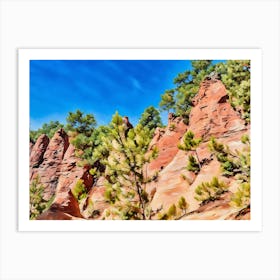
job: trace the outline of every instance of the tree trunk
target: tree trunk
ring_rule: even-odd
[[[202,167],[200,161],[200,160],[198,156],[198,154],[196,150],[195,148],[195,152],[198,163],[200,171]]]
[[[138,194],[140,203],[142,210],[142,214],[143,220],[146,220],[145,211],[145,206],[142,198],[141,191],[141,187],[137,181],[136,183],[137,192]]]

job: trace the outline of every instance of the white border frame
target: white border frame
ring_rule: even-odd
[[[21,191],[18,190],[18,199],[19,203],[18,212],[18,231],[78,231],[112,231],[260,231],[262,227],[262,205],[261,200],[262,188],[261,184],[262,180],[262,164],[261,155],[258,151],[262,150],[262,130],[260,126],[262,122],[262,101],[261,82],[262,78],[261,65],[261,49],[18,49],[18,85],[19,107],[18,121],[19,125],[18,154],[18,163],[19,177],[18,182],[21,182]],[[54,220],[29,220],[29,102],[29,70],[30,60],[37,60],[47,60],[114,60],[112,59],[125,60],[143,59],[150,60],[163,60],[222,59],[230,60],[251,59],[251,178],[251,219],[234,221],[230,220],[198,221],[199,220],[167,221],[126,221],[74,220],[68,221]]]

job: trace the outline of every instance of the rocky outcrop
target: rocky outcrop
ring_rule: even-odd
[[[176,118],[173,113],[169,113],[168,118],[168,124],[165,129],[161,128],[157,128],[157,129],[153,138],[150,145],[152,147],[156,146],[158,149],[158,155],[157,159],[149,164],[147,168],[148,172],[148,176],[151,176],[154,172],[159,172],[165,168],[173,159],[179,150],[178,147],[179,140],[182,138],[187,129],[187,125],[184,123],[182,118]]]
[[[158,151],[157,158],[145,166],[145,175],[152,179],[144,185],[151,199],[151,207],[154,212],[161,208],[164,212],[173,204],[177,204],[179,199],[183,196],[189,205],[187,214],[180,218],[185,219],[206,220],[217,219],[250,219],[250,208],[241,212],[231,207],[230,202],[231,195],[237,190],[238,186],[234,178],[222,176],[220,163],[209,149],[209,140],[213,136],[220,142],[228,145],[231,150],[242,150],[244,145],[240,140],[243,134],[250,134],[250,128],[244,122],[236,111],[230,105],[225,87],[219,79],[214,76],[207,79],[202,83],[198,93],[193,99],[193,107],[190,113],[189,124],[185,124],[182,118],[178,117],[171,113],[168,116],[168,125],[164,128],[156,128],[150,147],[157,147]],[[38,219],[70,220],[75,219],[102,219],[108,206],[104,198],[105,184],[103,176],[94,180],[89,171],[89,167],[79,167],[79,160],[76,156],[74,146],[70,144],[68,137],[64,130],[60,129],[50,141],[46,135],[41,135],[35,144],[30,144],[30,180],[38,176],[45,189],[44,195],[46,199],[55,197],[49,209],[39,216]],[[211,181],[214,176],[229,186],[228,192],[224,193],[220,198],[203,205],[195,199],[195,188],[202,183]],[[201,137],[202,141],[196,151],[201,164],[201,170],[195,173],[187,170],[186,166],[190,155],[194,155],[194,151],[182,151],[177,148],[187,130],[194,132],[196,138]],[[79,179],[83,180],[88,195],[83,199],[78,201],[73,195],[73,191]]]
[[[91,188],[93,183],[93,178],[89,173],[87,168],[78,166],[78,159],[75,155],[75,149],[71,144],[66,153],[61,166],[61,170],[59,180],[56,191],[56,195],[55,200],[53,204],[58,206],[63,211],[74,216],[81,217],[80,209],[77,200],[73,197],[72,192],[79,179],[83,179],[82,180],[88,192]]]
[[[169,124],[165,131],[155,135],[153,140],[159,148],[159,155],[149,166],[149,170],[158,170],[158,174],[155,178],[147,187],[147,192],[154,192],[153,199],[151,205],[153,210],[161,208],[166,211],[173,204],[177,204],[180,197],[185,197],[189,205],[188,211],[198,211],[184,218],[187,219],[222,219],[234,216],[235,209],[229,206],[229,201],[222,199],[214,203],[216,210],[212,212],[207,208],[200,208],[200,204],[195,198],[195,190],[197,186],[203,182],[209,182],[215,176],[229,185],[229,193],[236,191],[236,184],[230,179],[222,176],[221,171],[220,164],[210,151],[208,145],[210,137],[214,136],[218,141],[227,145],[234,150],[241,150],[244,146],[240,140],[244,133],[249,133],[249,128],[245,126],[244,121],[240,118],[239,114],[235,112],[228,101],[227,93],[223,84],[217,79],[212,79],[203,81],[198,93],[193,100],[193,107],[190,114],[189,126],[187,126],[178,118],[173,118],[169,114]],[[179,150],[177,147],[180,142],[182,137],[188,130],[194,131],[195,137],[202,137],[202,142],[197,149],[197,153],[200,160],[203,164],[201,169],[198,174],[186,170],[189,155],[194,154],[193,150],[188,152]],[[170,132],[170,125],[176,122],[175,130]]]
[[[75,155],[75,150],[74,146],[70,144],[66,152],[60,165],[60,170],[57,174],[58,178],[58,182],[56,187],[55,196],[54,200],[49,210],[48,210],[41,216],[38,218],[50,219],[54,219],[60,212],[60,219],[68,219],[69,215],[76,217],[83,218],[80,209],[80,205],[76,198],[73,196],[72,191],[75,187],[79,179],[83,180],[86,190],[89,192],[92,187],[93,183],[93,177],[89,173],[88,168],[78,166],[79,159]]]
[[[43,161],[44,155],[49,143],[49,138],[44,134],[42,134],[37,140],[35,144],[34,145],[31,141],[30,144],[30,178],[34,177],[33,176],[33,174]]]
[[[39,176],[40,181],[45,187],[44,193],[44,197],[47,201],[54,195],[58,181],[60,173],[60,168],[64,155],[69,145],[69,141],[68,136],[64,130],[60,128],[55,134],[52,138],[48,144],[48,138],[43,135],[39,137],[35,145],[32,150],[34,156],[32,157],[35,164],[31,165],[30,176],[31,176],[31,180],[37,176]],[[41,147],[37,156],[36,152],[36,146]]]
[[[217,80],[205,80],[202,84],[197,95],[194,97],[193,102],[194,106],[190,113],[189,129],[195,133],[196,137],[203,137],[205,140],[210,138],[208,136],[221,137],[226,137],[239,131],[246,130],[245,124],[238,113],[233,109],[228,101],[228,97],[226,89],[222,82]]]
[[[104,177],[100,177],[91,189],[85,202],[83,205],[82,214],[85,218],[90,219],[101,219],[102,217],[102,213],[108,208],[109,204],[105,201],[104,197],[105,189],[106,189],[104,183]]]
[[[31,155],[33,147],[34,147],[35,143],[34,144],[31,140],[29,143],[29,157]]]

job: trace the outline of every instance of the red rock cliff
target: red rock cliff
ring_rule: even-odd
[[[69,145],[68,135],[66,133],[63,129],[58,130],[50,141],[48,139],[46,135],[41,135],[38,139],[34,147],[33,147],[30,159],[30,174],[31,180],[37,176],[39,176],[41,182],[45,187],[44,198],[48,200],[54,195],[58,180],[59,176],[60,168],[64,155]]]
[[[194,199],[196,187],[203,182],[208,182],[215,176],[226,182],[230,185],[229,191],[236,191],[236,184],[229,179],[222,176],[219,162],[213,157],[208,148],[208,142],[211,136],[214,136],[218,141],[228,145],[232,149],[240,150],[244,147],[240,140],[242,135],[249,132],[249,128],[247,128],[237,112],[235,112],[228,101],[226,89],[222,82],[210,80],[202,83],[198,93],[193,100],[193,107],[190,114],[189,125],[185,125],[180,118],[173,118],[170,114],[167,128],[156,131],[154,138],[151,142],[159,148],[159,155],[154,161],[149,164],[149,175],[152,175],[154,171],[158,172],[157,179],[148,185],[147,190],[153,193],[152,208],[155,210],[161,207],[166,210],[173,204],[176,204],[181,196],[185,197],[189,204],[189,210],[194,211],[200,209],[199,202]],[[193,131],[196,137],[202,137],[203,140],[197,150],[199,159],[205,163],[198,174],[186,170],[188,157],[192,152],[181,151],[177,147],[187,130]],[[196,219],[224,219],[231,216],[235,210],[230,207],[228,197],[219,202],[219,200],[213,207],[215,211],[210,210],[206,207],[200,214],[196,214]],[[189,220],[195,216],[188,216]]]

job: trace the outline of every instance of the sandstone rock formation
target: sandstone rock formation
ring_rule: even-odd
[[[232,108],[228,100],[226,89],[222,82],[220,81],[205,80],[202,84],[197,95],[194,97],[193,102],[194,107],[191,111],[190,116],[189,129],[193,131],[197,137],[202,137],[205,139],[209,139],[210,136],[219,137],[225,137],[239,131],[246,130],[245,123],[240,117],[238,113]]]
[[[76,184],[79,179],[82,179],[88,192],[91,188],[93,183],[93,178],[89,173],[87,168],[81,167],[77,165],[79,160],[75,155],[75,151],[74,147],[70,144],[66,152],[60,165],[60,170],[57,174],[59,177],[55,192],[55,197],[53,202],[50,208],[38,218],[40,219],[56,219],[59,212],[61,219],[67,219],[68,216],[69,215],[76,217],[82,218],[79,204],[75,197],[73,196],[72,191]],[[68,214],[66,217],[65,214]]]
[[[154,179],[146,185],[146,190],[152,199],[151,206],[154,211],[161,208],[165,211],[173,204],[177,204],[180,197],[185,197],[189,205],[189,214],[181,218],[184,219],[250,219],[250,213],[248,209],[241,214],[229,204],[231,194],[236,191],[237,187],[236,183],[233,179],[222,176],[220,164],[208,148],[209,140],[213,135],[220,142],[225,144],[234,150],[241,150],[245,146],[240,140],[243,134],[250,134],[250,128],[244,122],[239,115],[230,105],[225,87],[222,82],[217,79],[206,79],[201,85],[198,93],[193,100],[193,107],[190,114],[189,125],[185,124],[182,118],[175,117],[171,112],[168,117],[168,124],[166,128],[157,128],[149,147],[157,146],[159,152],[158,157],[146,166],[146,175]],[[89,173],[89,167],[79,167],[79,160],[75,155],[75,149],[69,142],[68,136],[61,128],[50,141],[46,135],[41,135],[35,144],[30,146],[30,181],[38,175],[45,188],[44,196],[47,200],[54,196],[52,204],[49,209],[39,216],[38,219],[101,219],[108,205],[104,198],[105,187],[103,177],[95,181]],[[215,176],[229,185],[229,192],[225,193],[219,200],[202,205],[195,199],[195,189],[200,183],[210,181]],[[177,148],[187,130],[193,131],[196,137],[202,137],[202,142],[197,149],[198,157],[203,164],[201,169],[197,174],[186,170],[188,158],[194,151],[185,152]],[[73,196],[72,191],[79,179],[83,180],[88,196],[80,202]]]
[[[166,129],[158,128],[155,132],[154,138],[151,142],[151,147],[156,146],[159,152],[157,159],[151,162],[148,167],[148,176],[152,175],[152,172],[157,171],[163,170],[172,160],[179,150],[178,147],[179,140],[182,138],[187,129],[187,127],[182,118],[176,118],[173,113],[169,113],[168,118],[168,124]]]
[[[68,136],[64,130],[60,128],[49,142],[47,136],[43,135],[39,137],[35,145],[32,150],[32,154],[31,156],[32,160],[30,166],[30,175],[32,181],[38,175],[40,179],[40,182],[44,185],[45,189],[44,194],[44,198],[48,200],[54,195],[60,173],[60,167],[65,153],[69,145],[69,141]],[[38,155],[36,152],[38,146]]]
[[[105,191],[104,178],[100,177],[95,183],[92,187],[84,204],[83,205],[82,214],[85,218],[92,219],[90,218],[101,219],[102,217],[102,213],[108,208],[109,204],[105,201],[104,196]]]
[[[38,168],[43,161],[44,154],[46,150],[49,143],[49,138],[44,134],[42,134],[37,140],[35,144],[31,143],[30,144],[30,178],[34,177],[33,176],[34,171]]]
[[[197,210],[200,206],[198,201],[194,199],[196,187],[203,182],[208,182],[215,176],[230,185],[229,191],[236,191],[236,186],[231,184],[230,180],[222,176],[220,168],[220,164],[213,156],[208,148],[208,144],[210,137],[214,136],[218,141],[227,145],[235,150],[241,150],[243,146],[240,140],[243,134],[249,133],[249,129],[245,126],[244,122],[240,117],[233,109],[228,101],[226,90],[221,81],[215,80],[205,80],[202,84],[198,93],[193,100],[194,108],[191,110],[189,124],[187,127],[179,118],[172,119],[171,114],[169,117],[169,123],[165,131],[161,131],[160,137],[156,135],[152,142],[159,147],[159,156],[148,166],[150,171],[157,170],[158,174],[156,180],[147,187],[148,191],[156,190],[151,204],[154,211],[162,206],[166,211],[171,204],[176,204],[181,196],[185,197],[189,204],[189,211]],[[198,147],[197,152],[200,160],[205,163],[199,173],[195,174],[186,170],[188,156],[194,152],[188,152],[180,151],[177,147],[181,139],[187,130],[193,131],[196,137],[202,137],[203,141]],[[223,211],[216,209],[215,218],[223,218],[227,215],[231,215],[233,210],[227,203],[227,207],[223,206]],[[200,218],[210,219],[206,213],[208,208],[203,208]],[[170,126],[175,120],[176,124],[174,131],[170,133]],[[191,215],[184,218],[190,219]],[[225,213],[224,207],[228,211]]]

